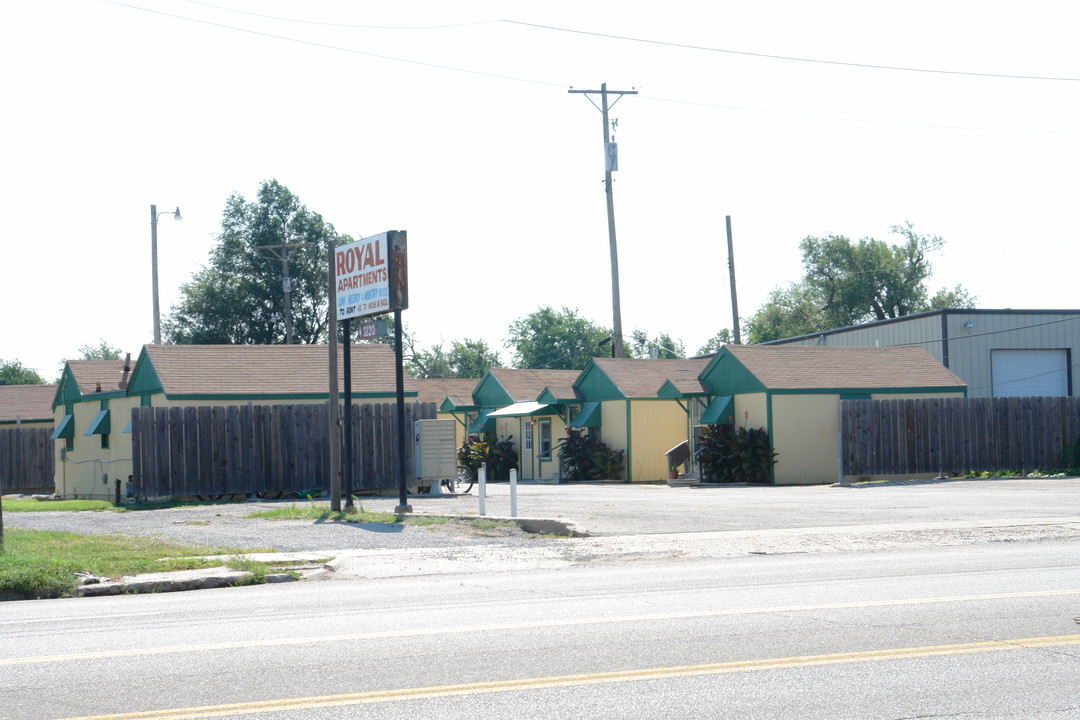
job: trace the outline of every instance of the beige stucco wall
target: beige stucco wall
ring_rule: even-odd
[[[775,484],[781,485],[830,483],[838,481],[838,465],[839,395],[800,395],[774,395],[772,401],[774,450],[778,453],[774,473]]]
[[[649,400],[631,400],[631,453],[628,469],[631,482],[650,482],[668,479],[668,467],[665,452],[688,439],[686,413],[674,400]]]
[[[602,401],[600,407],[601,415],[600,440],[613,450],[627,450],[629,439],[627,429],[627,414],[626,401],[619,400]],[[625,466],[624,471],[618,478],[607,478],[612,481],[622,480],[626,478]]]
[[[65,440],[54,440],[56,467],[54,478],[55,492],[61,496],[96,499],[113,499],[115,494],[115,480],[121,480],[121,492],[125,492],[127,478],[132,473],[131,452],[131,434],[122,432],[130,421],[131,409],[139,404],[139,397],[108,399],[110,414],[109,448],[101,448],[101,435],[84,436],[84,434],[101,408],[99,400],[91,399],[73,405],[74,426],[73,449],[66,453],[66,460],[61,460],[61,449],[65,447]],[[65,406],[59,405],[55,412],[55,422],[59,423],[65,414]],[[108,482],[101,482],[104,475]]]
[[[734,422],[735,427],[768,428],[767,394],[761,393],[751,393],[735,395],[733,400],[735,413]]]

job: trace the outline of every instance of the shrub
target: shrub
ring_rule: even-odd
[[[614,479],[621,473],[624,460],[624,450],[611,450],[605,443],[578,430],[568,428],[565,437],[558,442],[558,454],[565,477],[569,480],[593,480]]]
[[[763,428],[736,428],[731,425],[714,425],[706,427],[700,441],[697,455],[700,472],[705,480],[711,482],[771,482],[771,468],[776,462],[777,453],[772,450],[767,433]]]
[[[471,443],[467,441],[458,451],[458,463],[467,467],[472,471],[474,479],[479,477],[479,470],[482,463],[487,463],[487,479],[491,481],[509,481],[509,470],[517,468],[518,462],[518,457],[512,441],[512,435],[499,439],[492,433],[486,433],[478,440]]]

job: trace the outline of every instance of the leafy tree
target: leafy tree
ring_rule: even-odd
[[[499,367],[500,360],[497,352],[491,350],[485,341],[466,338],[464,341],[452,341],[449,351],[444,349],[441,343],[428,350],[412,350],[408,360],[409,371],[414,377],[427,378],[441,377],[452,378],[481,378],[490,367]],[[411,348],[411,339],[406,345]]]
[[[564,307],[557,311],[548,305],[525,317],[513,321],[510,326],[507,347],[513,351],[515,367],[538,369],[583,369],[592,358],[604,353],[600,343],[611,338],[611,331],[577,314],[577,310]]]
[[[844,236],[832,235],[825,238],[807,237],[800,244],[805,275],[801,281],[772,291],[768,300],[749,321],[747,334],[750,342],[755,343],[873,321],[899,317],[932,309],[973,307],[975,298],[958,285],[952,290],[942,290],[931,298],[925,285],[933,270],[927,256],[940,250],[945,243],[940,236],[918,235],[911,223],[890,228],[903,241],[891,245],[873,238],[864,238],[855,242]]]
[[[8,361],[0,359],[0,384],[9,385],[45,384],[45,380],[35,370],[23,367],[21,361],[17,360]]]
[[[86,344],[78,348],[81,358],[85,360],[117,360],[121,359],[121,350],[108,344],[105,340],[100,340],[98,344]]]
[[[650,339],[645,331],[639,330],[633,330],[631,341],[626,348],[627,355],[634,358],[643,359],[651,358],[655,349],[657,359],[680,359],[685,358],[685,347],[682,341],[676,341],[664,332],[654,338]]]
[[[711,338],[702,346],[697,350],[697,355],[704,355],[717,352],[722,346],[733,342],[731,330],[723,327],[715,336]]]
[[[283,278],[283,258],[287,259],[294,343],[327,342],[327,245],[351,242],[351,238],[340,234],[275,179],[263,182],[253,203],[236,194],[229,196],[222,216],[222,228],[207,264],[192,276],[192,280],[181,287],[181,298],[163,324],[167,342],[186,344],[278,344],[286,342],[286,297]]]

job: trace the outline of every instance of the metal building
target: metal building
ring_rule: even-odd
[[[921,346],[968,384],[968,397],[1047,396],[1070,396],[1078,394],[1073,381],[1074,361],[1080,350],[1080,310],[945,309],[775,341],[764,345],[886,346],[915,344]]]

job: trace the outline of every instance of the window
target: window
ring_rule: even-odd
[[[551,460],[552,441],[551,432],[551,419],[541,419],[539,422],[539,458],[542,460]]]
[[[524,418],[523,427],[523,449],[526,451],[533,451],[533,433],[532,422],[530,418]]]

